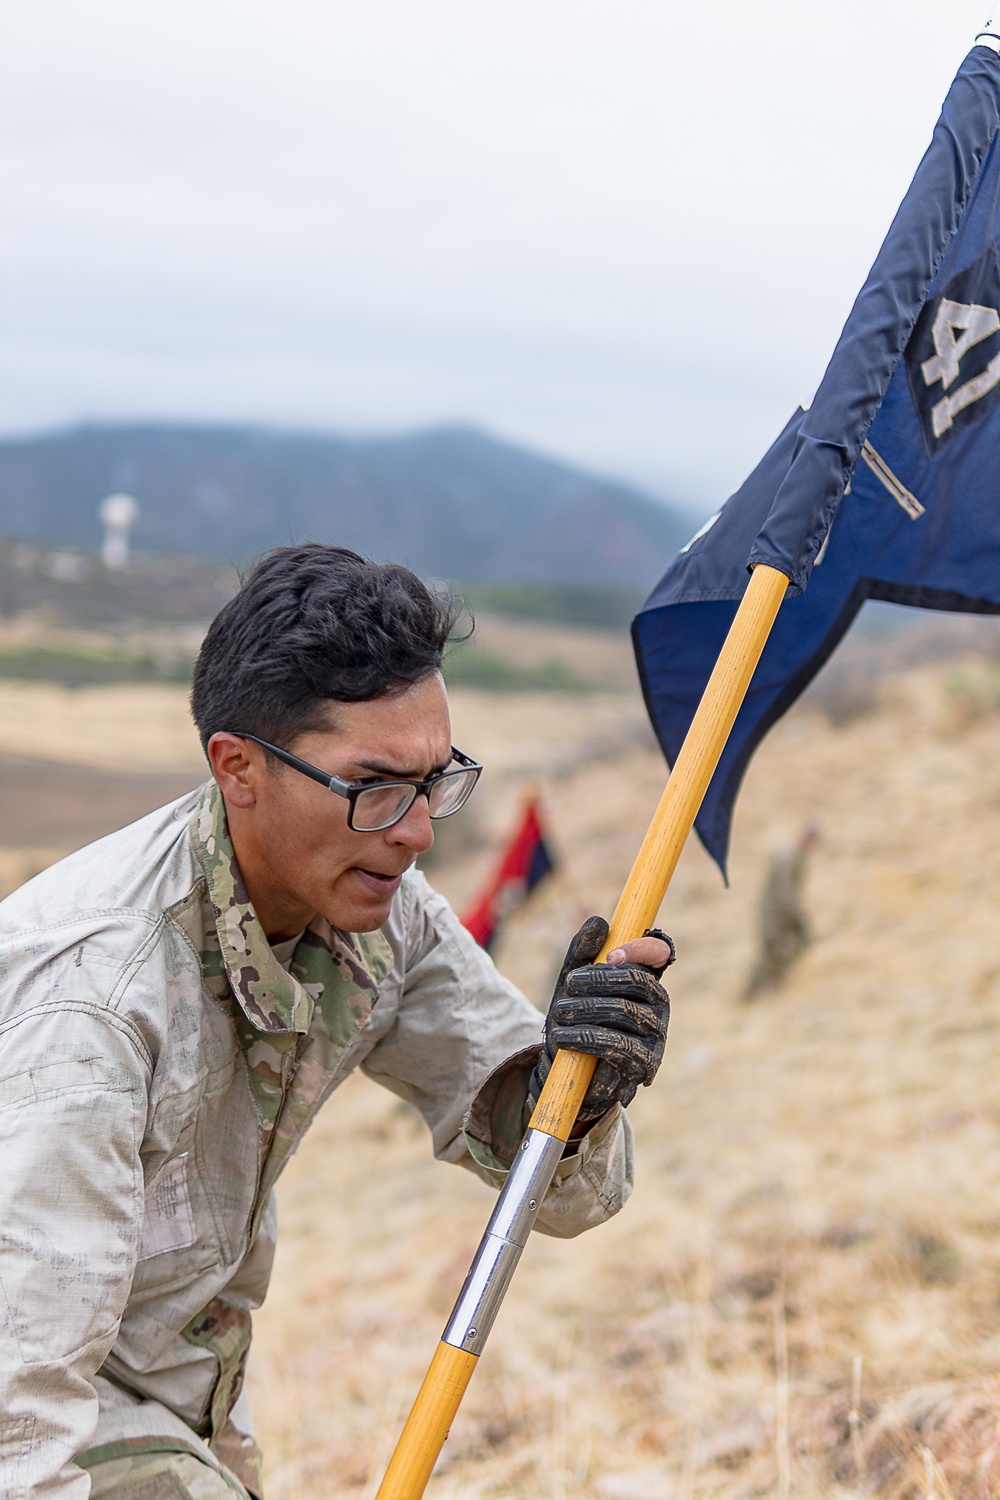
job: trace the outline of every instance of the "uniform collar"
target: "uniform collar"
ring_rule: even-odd
[[[253,908],[236,859],[229,832],[224,801],[215,781],[211,779],[202,790],[190,824],[193,847],[207,879],[207,891],[222,959],[235,999],[255,1030],[266,1033],[308,1032],[323,986],[300,981],[277,961]],[[371,1003],[392,962],[392,949],[382,933],[350,934],[334,928],[322,917],[315,917],[303,935],[292,966],[310,974],[320,956],[339,971],[352,974],[356,986],[371,993]],[[297,964],[300,952],[311,960],[304,966]]]

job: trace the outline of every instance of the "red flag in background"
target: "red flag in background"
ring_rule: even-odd
[[[461,915],[460,920],[480,945],[489,951],[498,933],[502,921],[555,867],[555,861],[545,842],[539,810],[539,799],[532,795],[527,798],[519,824],[497,867],[479,896]]]

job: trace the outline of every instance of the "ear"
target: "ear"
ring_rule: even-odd
[[[255,745],[227,732],[218,732],[211,737],[207,746],[207,752],[213,775],[228,805],[244,809],[252,808],[257,803],[255,787],[264,771],[263,752]]]

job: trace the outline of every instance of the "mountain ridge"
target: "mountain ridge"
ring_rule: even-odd
[[[336,541],[372,556],[403,561],[425,574],[477,582],[500,580],[650,587],[686,538],[690,523],[684,513],[631,487],[467,426],[446,426],[368,437],[245,425],[151,422],[86,424],[0,441],[0,535],[60,545],[95,546],[101,533],[95,507],[108,492],[122,490],[135,494],[142,508],[132,536],[136,547],[149,551],[193,554],[211,559],[242,560],[292,540]]]

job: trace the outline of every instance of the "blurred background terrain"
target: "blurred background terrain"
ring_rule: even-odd
[[[688,848],[661,918],[680,944],[668,1058],[656,1086],[631,1107],[639,1141],[637,1193],[621,1218],[573,1244],[534,1239],[428,1494],[438,1500],[542,1496],[632,1500],[709,1496],[993,1496],[1000,1481],[1000,1222],[996,1210],[1000,1131],[993,1081],[1000,992],[992,893],[999,875],[1000,622],[873,611],[757,756],[738,811],[728,892],[698,846]],[[472,1178],[433,1163],[420,1120],[359,1077],[332,1100],[279,1186],[282,1241],[272,1291],[259,1322],[251,1380],[273,1500],[370,1496],[487,1216],[490,1195]],[[487,679],[452,686],[456,740],[487,764],[481,788],[425,859],[429,877],[460,907],[478,890],[516,816],[526,781],[539,783],[559,869],[504,929],[496,960],[542,1006],[568,936],[583,915],[611,908],[664,780],[622,628],[483,613]],[[51,553],[39,548],[31,563],[48,603],[6,622],[14,662],[16,632],[61,612],[49,675],[0,675],[0,886],[7,890],[64,853],[194,785],[205,775],[178,662],[155,678],[156,644],[194,626],[170,619],[171,579],[209,604],[231,587],[231,574],[145,560],[94,596],[123,599],[121,621],[76,628],[67,600],[86,580],[52,579]],[[818,819],[823,830],[805,888],[813,941],[781,989],[748,1005],[742,999],[756,944],[756,902],[772,855]],[[134,641],[134,679],[64,681],[55,666],[90,652],[125,675],[125,641]],[[148,594],[161,618],[142,621],[128,595],[148,565],[164,589]],[[551,616],[580,609],[555,589],[545,604]]]
[[[224,562],[244,560],[291,539],[332,539],[372,557],[391,556],[423,573],[466,580],[566,582],[648,589],[657,577],[661,560],[674,554],[689,534],[690,518],[633,488],[471,429],[436,429],[393,437],[343,438],[326,434],[164,424],[89,427],[0,442],[0,535],[95,548],[101,538],[95,503],[106,494],[125,490],[141,498],[132,537],[134,547],[159,553],[183,553]]]

